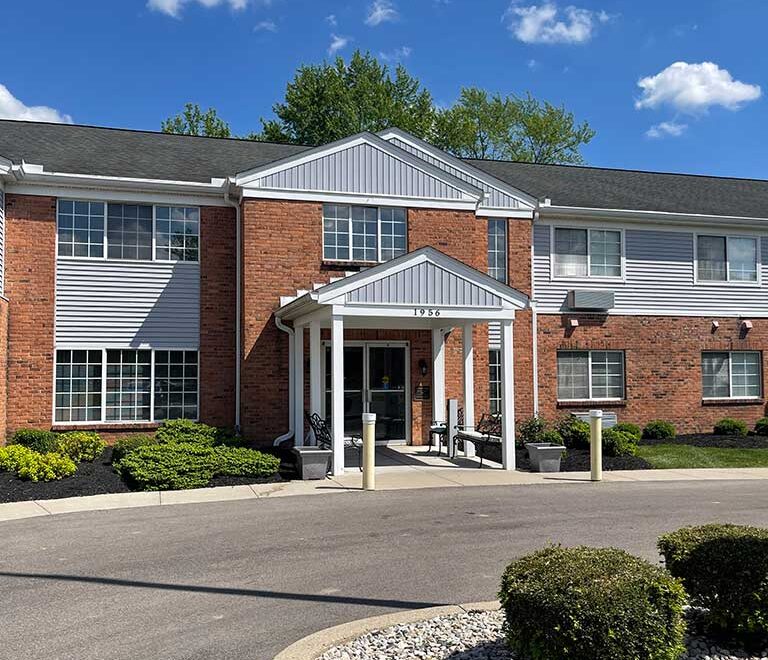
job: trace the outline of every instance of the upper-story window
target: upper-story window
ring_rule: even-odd
[[[60,199],[58,203],[57,223],[58,241],[58,255],[62,257],[83,257],[120,260],[169,261],[199,261],[199,232],[200,210],[196,207],[160,206],[140,204],[109,203]]]
[[[507,283],[507,223],[506,219],[500,218],[489,218],[487,231],[488,239],[488,274],[500,282]]]
[[[697,280],[703,282],[758,282],[758,243],[756,238],[715,235],[698,235],[696,242],[697,264]]]
[[[559,278],[585,277],[600,278],[618,278],[622,276],[622,232],[617,230],[586,229],[576,228],[554,228],[553,262],[553,275]]]
[[[407,226],[405,209],[325,204],[323,208],[323,258],[329,260],[382,262],[404,254],[407,248],[406,234]]]

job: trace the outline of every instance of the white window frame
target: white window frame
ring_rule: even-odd
[[[607,282],[611,283],[624,282],[626,278],[626,250],[625,229],[621,227],[608,227],[552,224],[550,228],[549,264],[550,268],[550,281],[562,281]],[[555,268],[556,257],[555,252],[555,233],[557,229],[570,230],[581,230],[587,232],[587,276],[566,276],[556,275]],[[620,276],[591,276],[591,235],[592,231],[608,231],[620,233]]]
[[[154,263],[175,264],[179,263],[200,264],[202,248],[201,241],[202,207],[194,204],[162,203],[153,203],[113,200],[106,201],[72,197],[61,197],[57,199],[56,212],[56,226],[55,251],[57,260],[72,261],[79,261],[83,260],[119,263]],[[59,241],[59,205],[61,201],[100,203],[104,206],[103,253],[101,257],[58,255]],[[116,259],[108,257],[108,204],[119,204],[145,206],[152,206],[152,235],[151,260]],[[198,257],[196,261],[165,260],[156,258],[157,239],[157,207],[198,208]]]
[[[695,232],[693,235],[693,256],[694,284],[704,286],[758,287],[762,286],[762,265],[761,252],[762,248],[760,235],[752,234],[729,234],[709,232]],[[703,280],[699,279],[698,252],[698,240],[699,236],[707,237],[724,238],[726,242],[726,253],[725,257],[726,273],[726,280]],[[756,246],[756,281],[734,280],[730,280],[730,270],[729,247],[731,239],[749,239],[754,241]]]
[[[381,257],[382,248],[381,243],[381,226],[382,222],[381,213],[382,208],[402,209],[405,215],[405,250],[404,255],[408,250],[408,229],[409,221],[407,208],[400,206],[389,206],[358,204],[337,204],[330,202],[327,203],[336,206],[345,206],[349,209],[348,230],[347,228],[349,259],[327,258],[325,255],[325,228],[322,224],[322,261],[328,263],[349,263],[372,264],[384,263]],[[376,260],[362,260],[353,258],[352,233],[352,207],[376,208],[377,235]],[[324,223],[325,217],[324,210],[325,204],[324,202],[322,213],[322,220]]]
[[[493,412],[492,402],[497,401],[496,412],[501,412],[501,349],[489,349],[489,357],[488,361],[489,369],[489,409]],[[491,386],[493,383],[497,383],[497,393],[500,395],[496,397],[491,397]],[[491,378],[491,369],[496,368],[499,376],[498,380]],[[495,354],[494,359],[492,359],[492,354]]]
[[[747,401],[760,401],[763,397],[763,361],[762,352],[758,350],[705,350],[701,352],[700,369],[701,373],[702,401],[722,401],[726,400]],[[731,356],[738,353],[753,353],[758,355],[759,381],[759,393],[754,396],[733,396],[733,363]],[[723,353],[728,355],[728,380],[729,396],[705,397],[703,391],[703,380],[704,376],[703,369],[703,363],[704,355],[712,353]]]
[[[559,391],[557,394],[557,402],[562,403],[585,402],[616,402],[626,400],[627,377],[626,376],[626,356],[624,350],[616,349],[564,349],[556,350],[556,387],[558,378],[557,369],[558,358],[560,353],[587,353],[588,357],[588,398],[564,399],[559,398]],[[600,353],[598,352],[616,353],[620,353],[622,362],[622,397],[607,397],[593,398],[592,365],[592,353]]]
[[[197,398],[197,415],[196,419],[184,418],[198,423],[200,416],[200,394],[201,390],[200,349],[185,347],[160,348],[134,347],[129,346],[111,347],[96,346],[92,345],[85,346],[57,345],[54,349],[53,387],[52,406],[52,424],[56,427],[94,427],[120,427],[139,426],[151,424],[159,424],[166,420],[156,420],[155,415],[155,351],[169,351],[198,352]],[[56,380],[57,354],[59,350],[73,351],[78,350],[92,351],[97,350],[101,352],[102,377],[101,390],[101,416],[99,420],[76,421],[56,421]],[[106,420],[107,377],[106,372],[108,350],[144,350],[151,352],[150,420]]]
[[[509,228],[509,224],[506,218],[487,218],[488,226],[486,231],[487,237],[487,243],[486,250],[488,262],[488,274],[495,279],[500,282],[507,284],[509,279],[509,257],[508,253],[509,239],[508,232]],[[491,222],[500,224],[503,228],[503,266],[491,266],[490,259],[491,253],[500,254],[500,250],[491,250],[490,239],[490,231]],[[502,268],[504,279],[500,279],[491,273],[491,270],[497,270]]]

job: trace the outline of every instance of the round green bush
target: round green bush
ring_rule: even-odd
[[[590,445],[590,427],[588,423],[573,416],[563,417],[557,424],[556,429],[562,437],[564,445],[570,449],[589,449]]]
[[[768,529],[728,524],[709,524],[695,527],[686,527],[658,538],[658,547],[670,572],[681,580],[691,598],[691,604],[707,609],[707,620],[714,629],[743,638],[747,642],[765,643],[768,638]]]
[[[634,437],[639,441],[642,436],[642,431],[639,425],[627,422],[620,422],[611,427],[616,430],[628,433]]]
[[[662,420],[655,420],[648,423],[643,430],[642,437],[646,439],[658,439],[663,440],[674,439],[676,436],[676,429],[672,423]]]
[[[763,436],[768,436],[768,417],[764,417],[756,422],[755,427],[755,434]]]
[[[70,476],[76,472],[77,467],[73,460],[66,456],[52,452],[40,453],[22,445],[11,445],[4,447],[0,447],[0,470],[14,472],[19,478],[29,480],[34,482],[58,480]]]
[[[714,427],[714,434],[718,435],[743,437],[747,435],[748,431],[748,427],[743,421],[730,418],[724,418],[717,422]]]
[[[92,462],[102,455],[107,446],[106,442],[102,440],[98,434],[94,432],[78,431],[73,431],[60,434],[57,439],[57,452],[70,458],[76,462]]]
[[[603,430],[603,444],[606,455],[614,457],[628,457],[637,455],[637,438],[630,433],[613,427]]]
[[[541,433],[537,442],[545,443],[549,443],[557,445],[563,445],[563,439],[560,433],[557,430],[551,429],[545,431]]]
[[[177,490],[204,487],[210,482],[216,472],[218,459],[212,447],[188,442],[174,442],[170,443],[140,446],[128,452],[118,463],[119,472],[130,485],[141,490]]]
[[[516,437],[521,447],[527,443],[542,442],[541,437],[546,430],[547,424],[542,418],[534,416],[520,421],[517,425],[517,430]]]
[[[57,434],[51,431],[36,429],[18,429],[11,437],[7,444],[21,445],[39,453],[46,453],[58,451],[58,439]]]
[[[664,570],[618,549],[581,547],[571,548],[552,546],[511,562],[503,576],[499,597],[506,616],[506,633],[508,645],[515,655],[533,660],[593,660],[597,658],[631,660],[678,660],[684,649],[683,639],[685,628],[683,613],[686,597],[682,584]]]
[[[113,444],[112,456],[111,460],[113,465],[117,465],[130,452],[139,447],[153,445],[157,444],[153,436],[137,434],[120,438]]]

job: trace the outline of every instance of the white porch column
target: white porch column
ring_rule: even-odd
[[[294,348],[294,359],[293,363],[294,371],[294,422],[295,446],[304,446],[304,360],[303,356],[304,350],[304,326],[295,327]]]
[[[324,358],[321,341],[321,330],[319,322],[313,321],[309,324],[310,344],[310,413],[320,415],[322,403],[322,362]]]
[[[344,448],[344,329],[343,316],[333,314],[331,330],[332,370],[332,416],[331,420],[333,441],[333,476],[340,476],[344,474],[345,465]]]
[[[433,386],[433,419],[439,421],[446,421],[445,376],[445,342],[443,329],[439,328],[432,328]]]
[[[513,349],[513,322],[510,318],[501,322],[502,339],[501,344],[501,401],[502,423],[502,456],[503,470],[514,470],[516,466],[515,443],[514,378]]]
[[[469,427],[473,427],[475,423],[474,394],[474,372],[473,349],[473,323],[465,323],[463,327],[463,389],[464,411],[464,424]],[[475,456],[475,448],[474,443],[464,441],[464,453],[465,457],[471,457]]]

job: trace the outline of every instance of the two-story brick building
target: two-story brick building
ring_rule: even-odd
[[[503,411],[507,468],[515,465],[511,444],[515,420],[539,414],[548,419],[597,406],[615,411],[620,419],[639,423],[665,417],[687,431],[710,429],[715,420],[728,415],[752,422],[764,415],[764,348],[768,339],[768,298],[763,280],[768,266],[768,181],[489,161],[459,160],[397,129],[353,137],[316,148],[56,124],[0,121],[0,436],[19,428],[96,428],[109,435],[153,427],[164,419],[186,417],[238,428],[257,445],[304,436],[304,411],[316,412],[332,421],[337,444],[358,425],[363,410],[378,412],[377,434],[381,442],[425,444],[431,420],[443,418],[446,398],[460,398],[468,422],[488,410]]]

